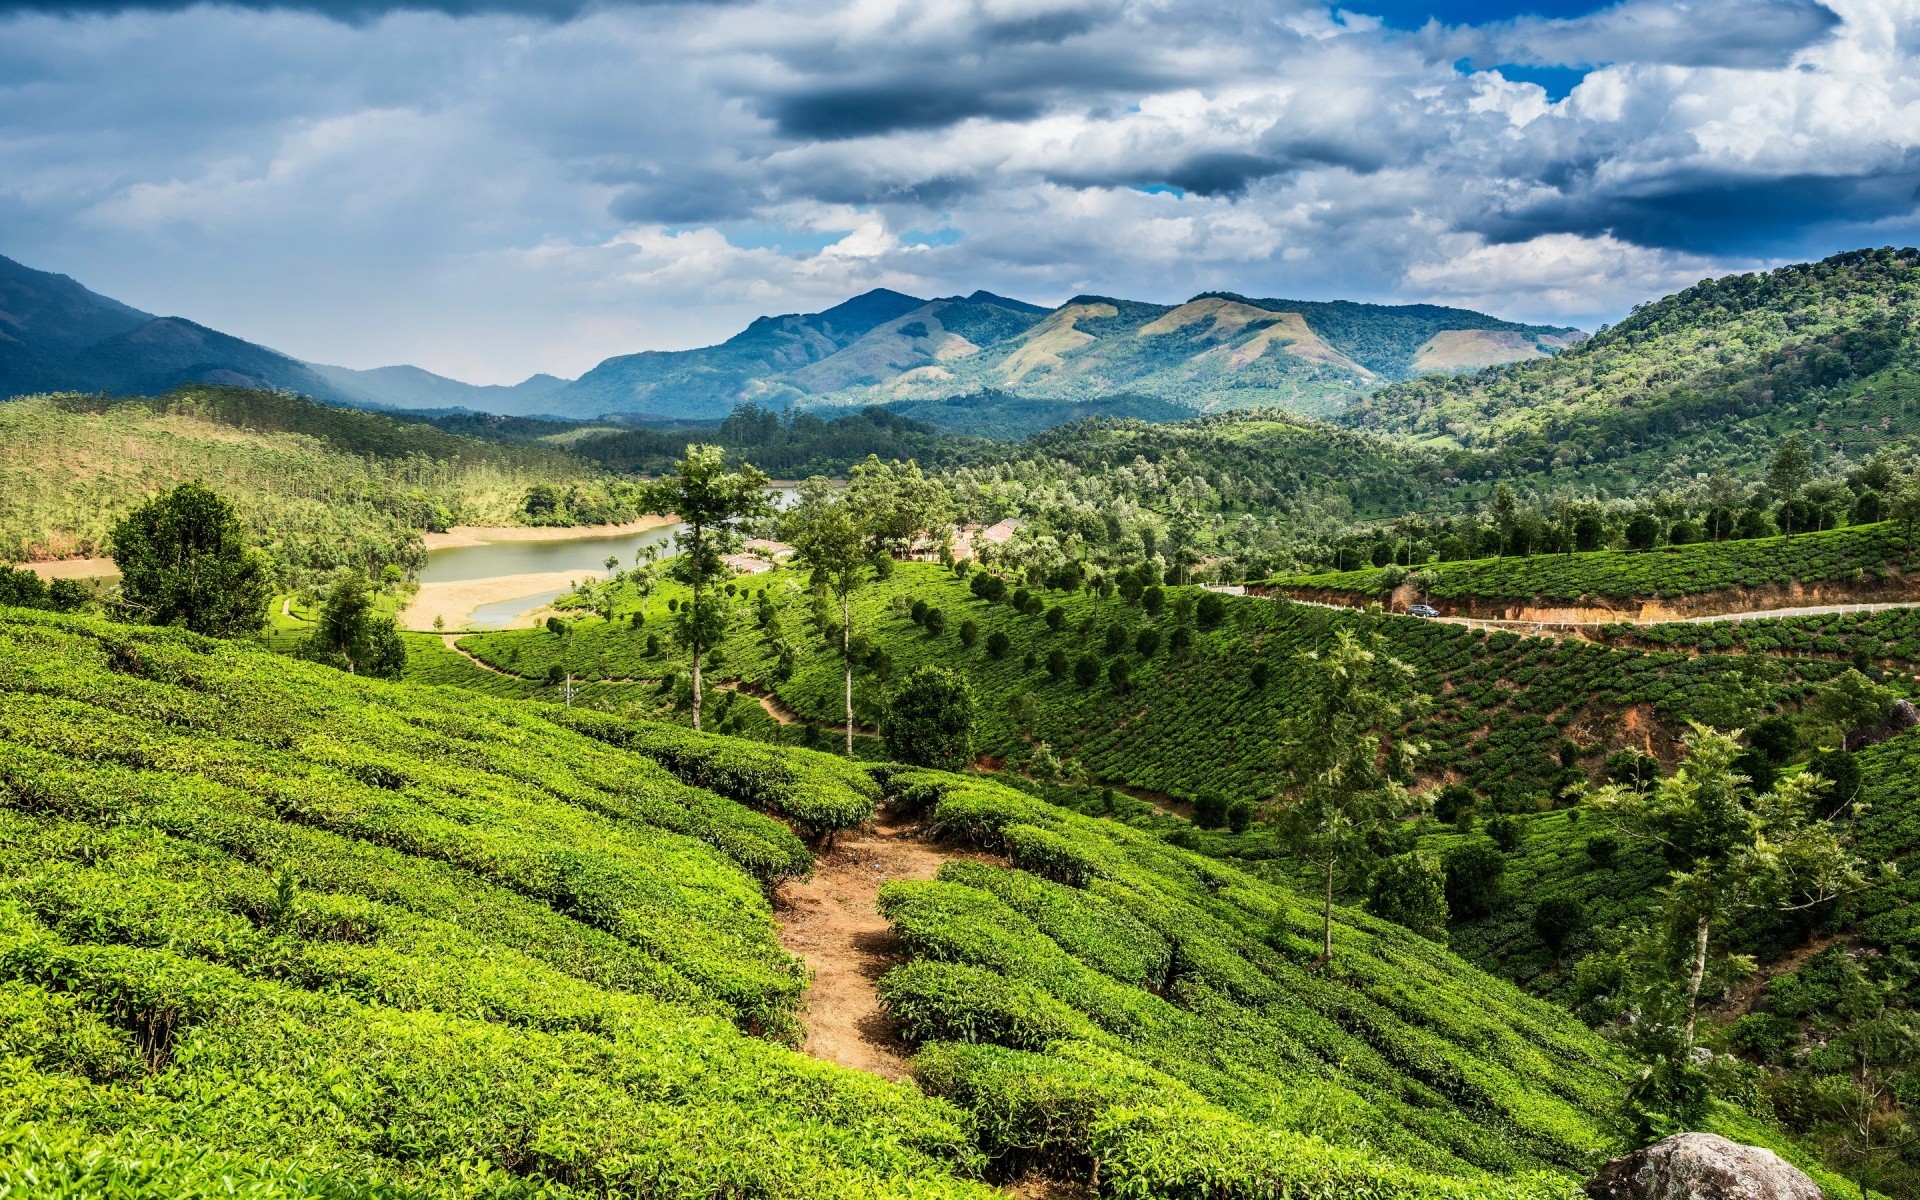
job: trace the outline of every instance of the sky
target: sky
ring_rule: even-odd
[[[714,343],[760,314],[816,310],[878,285],[929,297],[986,289],[1050,305],[1086,292],[1173,303],[1210,289],[1268,298],[1444,303],[1589,329],[1702,277],[1920,239],[1920,0],[1574,0],[918,0],[288,0],[211,5],[159,0],[0,0],[0,253],[153,312],[187,317],[308,360],[363,368],[405,361],[476,383],[512,382],[539,370],[573,377],[608,355]]]

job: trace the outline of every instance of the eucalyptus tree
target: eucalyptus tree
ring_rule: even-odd
[[[651,513],[676,515],[685,527],[678,537],[680,553],[668,562],[667,575],[691,588],[691,599],[676,612],[677,627],[691,654],[692,727],[700,729],[702,698],[702,651],[724,632],[704,594],[706,587],[726,574],[723,556],[739,543],[736,522],[770,516],[773,509],[766,495],[767,477],[749,464],[734,472],[726,469],[722,447],[690,443],[672,473],[644,486],[641,495],[643,507]]]
[[[781,537],[794,546],[798,559],[811,570],[812,586],[836,597],[840,607],[839,647],[843,668],[846,755],[852,757],[854,735],[852,597],[871,577],[870,528],[853,498],[824,478],[815,476],[800,484],[795,502],[780,518]],[[866,499],[873,499],[873,489],[868,489]]]
[[[1405,784],[1424,745],[1398,735],[1401,728],[1427,708],[1429,698],[1414,691],[1415,668],[1387,654],[1380,634],[1340,630],[1327,650],[1305,652],[1298,658],[1306,700],[1287,730],[1286,790],[1277,804],[1276,819],[1284,836],[1324,879],[1322,964],[1332,959],[1332,901],[1340,864],[1365,846],[1368,832],[1401,815],[1415,804]]]

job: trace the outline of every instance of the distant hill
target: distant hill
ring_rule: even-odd
[[[288,390],[335,402],[355,399],[294,358],[177,317],[157,317],[95,293],[66,276],[39,271],[0,256],[0,397],[58,391],[157,395],[184,384],[203,383]]]
[[[879,325],[926,305],[925,301],[885,289],[876,289],[819,313],[763,317],[720,345],[685,351],[649,351],[608,359],[562,390],[548,411],[555,415],[594,416],[617,412],[644,412],[666,417],[723,417],[739,403],[790,400],[805,393],[782,377],[834,355]]]
[[[536,374],[516,385],[473,385],[408,365],[361,370],[313,363],[312,369],[335,387],[366,402],[392,408],[409,409],[461,408],[494,413],[540,411],[540,401],[565,387],[568,381],[551,375]]]
[[[1523,325],[1453,308],[1259,300],[1218,292],[1173,307],[1105,296],[1080,296],[1053,310],[984,292],[925,301],[878,290],[823,313],[764,318],[721,346],[682,352],[652,352],[609,360],[541,401],[555,415],[588,417],[637,410],[663,417],[719,417],[737,403],[808,406],[940,403],[957,396],[1000,395],[1023,401],[1065,402],[1072,409],[1122,393],[1184,414],[1265,405],[1316,416],[1336,413],[1379,386],[1430,371],[1459,371],[1555,353],[1585,336],[1570,328]]]

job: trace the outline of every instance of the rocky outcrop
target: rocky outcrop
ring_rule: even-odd
[[[1769,1150],[1740,1144],[1714,1134],[1685,1132],[1610,1161],[1584,1189],[1595,1200],[1825,1200],[1822,1190],[1806,1175]]]
[[[1845,740],[1845,749],[1855,751],[1883,742],[1920,724],[1920,714],[1909,700],[1901,699],[1894,704],[1886,716],[1873,728],[1849,733]]]

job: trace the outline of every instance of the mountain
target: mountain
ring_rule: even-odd
[[[477,386],[402,364],[365,370],[303,362],[179,317],[157,317],[92,292],[73,280],[0,259],[0,396],[64,390],[152,395],[192,382],[290,390],[335,403],[399,409],[462,409],[506,415],[675,420],[721,419],[742,403],[772,408],[940,404],[957,397],[1003,396],[1025,407],[1008,428],[1045,427],[1047,402],[1061,402],[1064,421],[1124,395],[1134,411],[1205,412],[1261,405],[1313,416],[1337,414],[1379,387],[1430,372],[1454,372],[1554,354],[1585,336],[1573,329],[1518,324],[1463,309],[1258,299],[1213,292],[1173,306],[1088,294],[1051,309],[984,291],[928,300],[880,287],[820,312],[761,317],[719,345],[680,351],[648,351],[606,359],[573,382],[539,374],[513,386]]]
[[[1462,309],[1253,299],[1226,293],[1209,293],[1177,306],[1084,294],[1053,310],[984,292],[920,302],[893,292],[874,292],[824,313],[763,319],[723,345],[686,352],[652,352],[609,360],[549,398],[553,414],[591,417],[626,410],[679,418],[723,415],[733,404],[817,406],[941,402],[956,396],[1001,395],[1024,401],[1093,402],[1120,393],[1197,412],[1272,405],[1307,414],[1331,414],[1382,385],[1432,371],[1458,371],[1555,353],[1585,336],[1570,328],[1521,325]]]
[[[806,394],[780,378],[788,373],[830,357],[876,327],[925,305],[926,301],[886,289],[876,289],[822,312],[758,318],[745,330],[717,346],[684,351],[649,351],[607,359],[558,393],[554,415],[594,416],[616,412],[638,412],[667,417],[723,417],[741,402],[779,403]]]
[[[154,395],[186,383],[211,383],[290,390],[323,399],[339,401],[354,399],[303,363],[272,350],[177,317],[157,317],[95,293],[66,276],[37,271],[0,256],[0,397],[64,390]]]
[[[542,411],[540,401],[565,387],[569,381],[547,374],[536,374],[516,385],[476,385],[445,377],[411,365],[390,366],[364,370],[312,363],[312,369],[339,390],[379,406],[403,409],[465,409],[494,413]]]

